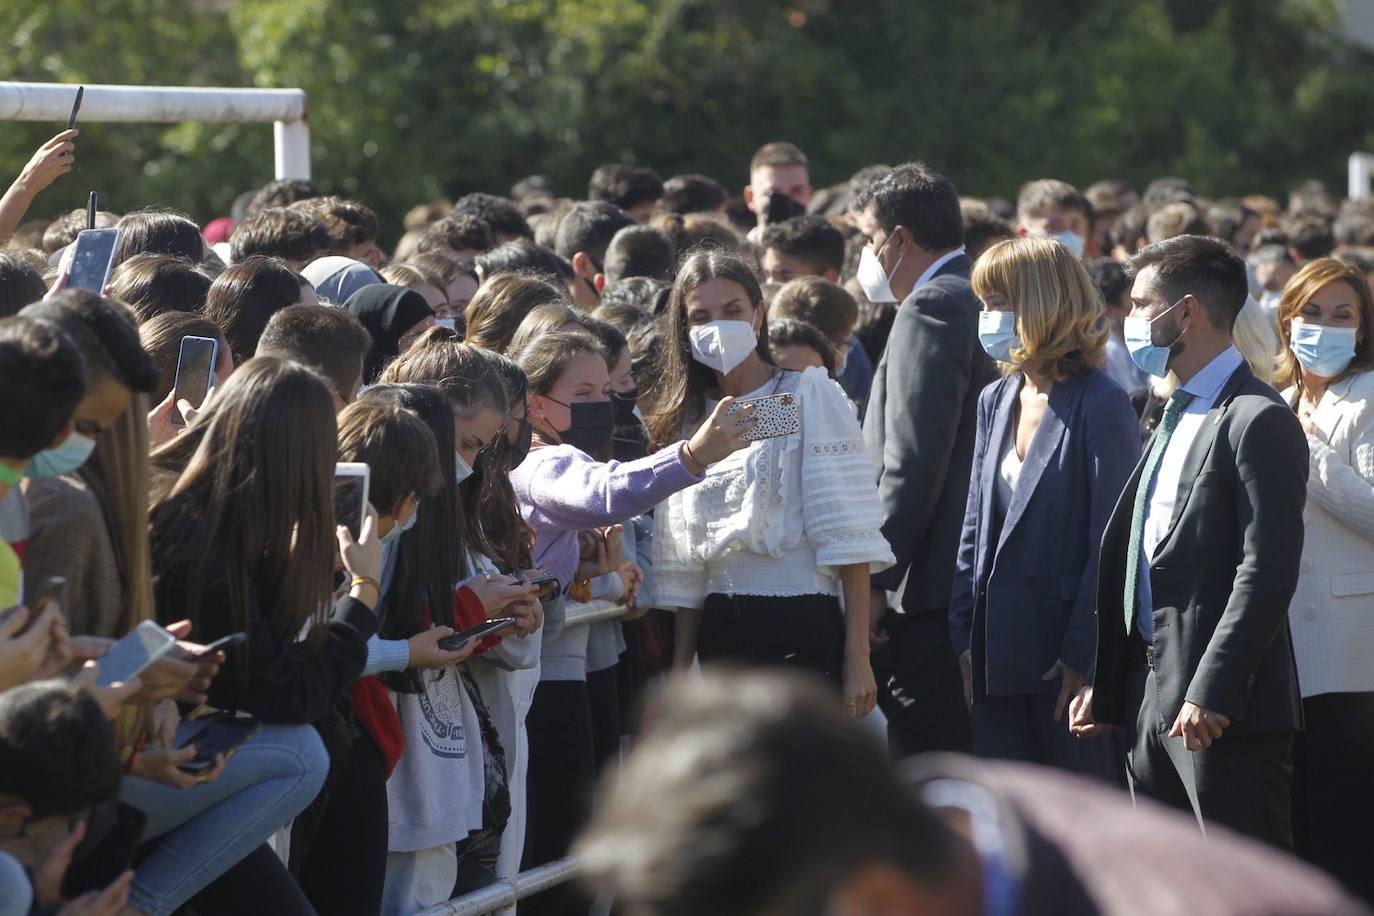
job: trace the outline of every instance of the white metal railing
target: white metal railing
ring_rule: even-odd
[[[298,88],[275,89],[102,85],[85,85],[77,126],[85,122],[197,122],[274,123],[275,177],[280,178],[311,178],[307,96]],[[66,122],[75,96],[77,85],[46,83],[0,82],[0,120]]]
[[[519,901],[570,881],[577,873],[577,861],[571,856],[552,861],[509,878],[499,878],[490,885],[422,911],[416,916],[479,916],[515,907]],[[563,624],[564,628],[623,618],[629,609],[624,606],[602,601],[595,601],[569,610]]]

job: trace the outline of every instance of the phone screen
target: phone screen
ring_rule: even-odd
[[[334,481],[335,489],[335,516],[337,523],[348,527],[355,540],[360,538],[366,498],[366,478],[362,476],[342,475],[336,473]]]
[[[105,655],[98,659],[99,668],[98,685],[105,686],[135,677],[172,648],[175,644],[175,636],[151,621],[144,621],[130,633],[114,644]]]
[[[174,402],[184,398],[195,408],[201,408],[208,394],[219,342],[211,338],[187,336],[182,338],[176,376]],[[171,416],[173,425],[184,425],[184,419],[179,410],[173,409]]]
[[[116,228],[83,230],[77,237],[68,269],[67,288],[78,288],[101,294],[108,281],[120,232]]]

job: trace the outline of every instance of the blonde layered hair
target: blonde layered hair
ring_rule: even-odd
[[[977,261],[972,274],[972,289],[981,300],[995,293],[1006,297],[1016,310],[1016,330],[1022,344],[1012,351],[1016,371],[1028,363],[1043,363],[1046,373],[1056,380],[1079,376],[1104,365],[1108,328],[1100,295],[1080,260],[1054,239],[1020,238],[1002,241],[986,251]]]
[[[1317,293],[1332,283],[1343,282],[1350,286],[1355,296],[1360,320],[1354,359],[1333,382],[1374,368],[1374,297],[1362,271],[1335,258],[1326,257],[1312,260],[1290,278],[1283,291],[1277,312],[1280,349],[1273,384],[1280,391],[1293,387],[1303,390],[1302,370],[1291,348],[1291,322]]]

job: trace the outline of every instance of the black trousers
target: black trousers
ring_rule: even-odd
[[[1069,714],[1067,705],[1060,721],[1053,720],[1057,695],[992,695],[975,698],[971,711],[973,753],[980,757],[1021,761],[1054,767],[1109,782],[1120,787],[1125,786],[1125,753],[1118,731],[1088,740],[1074,738],[1068,731]]]
[[[547,681],[539,683],[526,722],[529,745],[529,767],[527,781],[528,824],[522,871],[567,856],[573,837],[586,821],[595,780],[595,762],[592,719],[587,684],[582,681]],[[522,901],[519,908],[520,915],[586,913],[589,903],[580,899],[579,891],[568,884]]]
[[[1161,709],[1155,673],[1146,668],[1133,675],[1133,688],[1141,697],[1136,724],[1137,732],[1127,765],[1133,791],[1194,814],[1204,833],[1208,824],[1218,824],[1287,851],[1293,848],[1291,799],[1293,732],[1225,733],[1206,749],[1187,751],[1184,739],[1167,737],[1178,711]]]
[[[810,671],[840,685],[843,675],[845,624],[838,600],[835,596],[811,595],[781,597],[717,594],[707,595],[702,608],[697,647],[698,658],[703,666],[725,662],[748,667],[766,667]]]
[[[888,722],[889,747],[894,758],[900,759],[928,751],[970,752],[971,744],[969,713],[964,700],[961,674],[950,641],[947,610],[939,610],[913,616],[888,614],[882,626],[890,638],[886,653],[888,673],[885,692],[880,690],[880,704]]]
[[[620,664],[595,672],[587,672],[587,687],[592,726],[594,760],[597,774],[608,762],[619,759],[621,732],[621,718],[619,672]]]
[[[189,909],[200,916],[238,916],[245,913],[270,913],[274,916],[314,916],[317,912],[287,868],[268,845],[262,844],[199,892],[189,903]]]
[[[381,907],[386,865],[388,822],[385,761],[379,748],[367,732],[361,729],[352,744],[301,867],[300,885],[318,913],[365,916],[377,913]]]
[[[1305,731],[1297,736],[1294,751],[1293,823],[1296,850],[1301,856],[1343,882],[1350,891],[1374,903],[1374,794],[1369,785],[1374,768],[1374,692],[1324,694],[1303,699]]]

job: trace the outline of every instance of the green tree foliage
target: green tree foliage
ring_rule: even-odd
[[[810,153],[817,185],[840,181],[865,164],[923,158],[950,174],[966,193],[1012,195],[1025,179],[1052,174],[1083,185],[1110,175],[1142,182],[1166,174],[1185,174],[1205,193],[1282,192],[1303,177],[1319,177],[1339,187],[1347,154],[1374,145],[1372,55],[1343,41],[1330,3],[1275,0],[967,0],[959,5],[922,0],[406,0],[220,0],[50,0],[30,5],[9,0],[0,14],[0,78],[47,81],[303,87],[309,94],[315,175],[325,189],[366,199],[381,211],[391,239],[410,204],[478,189],[502,191],[523,174],[543,172],[568,196],[582,196],[589,171],[606,160],[650,164],[666,175],[690,169],[742,187],[750,152],[767,139],[791,138]],[[271,178],[270,128],[264,125],[88,125],[81,138],[79,170],[39,200],[43,216],[81,204],[88,187],[105,191],[115,210],[153,203],[184,209],[202,220],[226,211],[235,194]],[[0,132],[0,171],[11,175],[56,125],[8,124]]]

